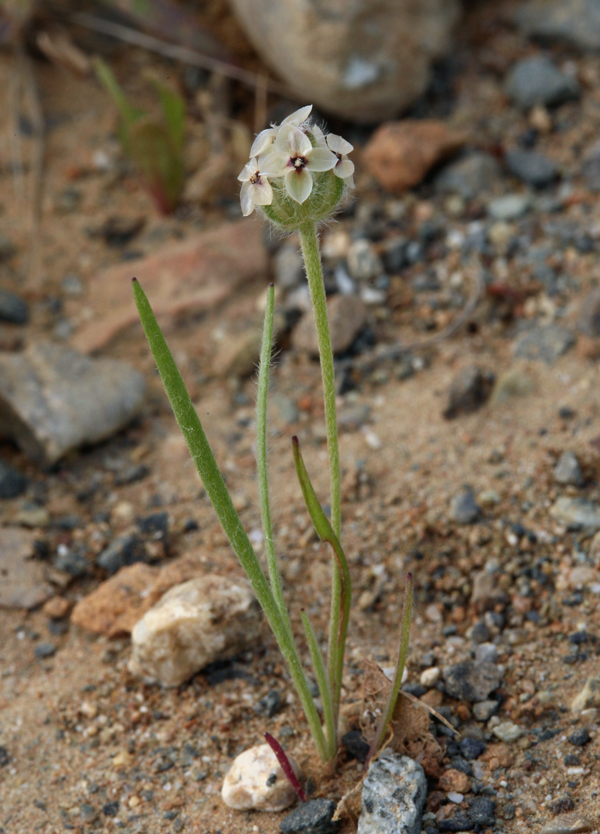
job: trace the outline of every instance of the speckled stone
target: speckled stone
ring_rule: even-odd
[[[362,813],[359,821],[357,834],[420,834],[423,808],[427,791],[427,782],[422,766],[415,761],[386,748],[371,766],[362,790]]]
[[[289,807],[296,800],[296,794],[281,768],[274,753],[267,743],[249,749],[237,756],[225,778],[222,789],[222,798],[226,805],[237,810],[281,811]],[[301,779],[301,769],[292,757],[287,756],[297,776]]]

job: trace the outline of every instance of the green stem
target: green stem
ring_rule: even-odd
[[[295,644],[255,553],[230,496],[184,382],[158,324],[147,297],[138,282],[134,278],[133,291],[141,322],[172,408],[204,486],[225,533],[249,580],[256,596],[265,614],[287,664],[306,716],[319,754],[323,761],[329,761],[328,746],[322,729],[319,715],[308,687]]]
[[[327,739],[329,750],[329,760],[334,760],[337,750],[337,734],[333,707],[326,669],[316,635],[306,612],[302,608],[301,616],[306,635],[313,666],[323,705]]]
[[[299,229],[301,247],[305,265],[316,327],[323,387],[330,480],[331,508],[331,524],[337,539],[341,541],[341,491],[334,366],[326,299],[316,226],[314,222],[308,222]],[[331,609],[329,629],[328,670],[336,727],[339,710],[345,641],[345,631],[342,627],[342,576],[335,557],[332,561]]]

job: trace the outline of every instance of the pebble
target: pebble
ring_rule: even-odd
[[[568,351],[575,343],[575,337],[570,331],[559,325],[552,324],[541,326],[534,326],[518,338],[514,347],[514,356],[523,358],[544,360],[547,364],[551,364]]]
[[[474,492],[471,486],[465,485],[452,499],[450,507],[450,518],[458,524],[466,525],[475,523],[481,514],[481,509],[477,503]]]
[[[557,178],[558,172],[553,162],[539,152],[518,148],[513,148],[506,151],[505,156],[505,162],[509,172],[525,183],[535,188],[543,188],[549,185]]]
[[[0,321],[6,322],[19,325],[25,325],[29,319],[29,310],[28,306],[24,300],[15,294],[6,290],[0,289]]]
[[[511,70],[506,81],[506,91],[513,101],[522,109],[528,110],[538,105],[556,106],[564,102],[578,97],[580,93],[580,88],[576,79],[564,74],[551,59],[544,55],[536,55],[519,61]]]
[[[512,368],[505,372],[499,376],[490,400],[493,404],[500,405],[504,404],[516,399],[526,397],[533,393],[535,389],[535,383],[530,375],[518,368]]]
[[[587,744],[591,740],[591,736],[589,732],[586,728],[579,728],[569,735],[567,739],[569,743],[575,746],[581,747]]]
[[[0,460],[0,499],[6,500],[18,497],[26,491],[28,484],[27,478],[20,472],[1,459]]]
[[[112,359],[90,359],[65,346],[48,342],[34,341],[22,353],[0,353],[0,419],[4,436],[13,441],[35,462],[50,466],[70,451],[84,444],[96,443],[110,436],[130,422],[138,413],[144,400],[146,384],[143,377],[126,363]]]
[[[420,676],[420,683],[424,686],[428,688],[432,688],[437,683],[441,676],[441,670],[437,667],[430,667],[422,672]]]
[[[488,695],[498,688],[502,679],[501,669],[489,662],[475,663],[468,661],[464,661],[442,669],[447,694],[451,697],[456,699],[474,703],[486,700]]]
[[[358,281],[372,281],[378,278],[383,272],[383,265],[380,258],[369,241],[363,238],[359,238],[351,244],[347,254],[347,260],[348,270],[351,277]]]
[[[423,809],[427,792],[427,781],[422,766],[414,760],[385,749],[370,767],[362,789],[362,812],[359,820],[357,834],[420,834]]]
[[[545,824],[540,830],[540,834],[584,834],[593,830],[594,826],[593,822],[579,814],[566,814]]]
[[[589,336],[594,338],[600,336],[600,290],[594,290],[585,295],[581,302],[578,315],[577,325],[580,330]]]
[[[489,214],[494,220],[501,221],[510,221],[519,219],[527,213],[531,206],[531,199],[529,195],[525,194],[507,194],[496,198],[489,203],[487,209]],[[494,240],[492,234],[489,239],[494,243],[507,242],[507,240],[504,241]],[[509,230],[509,240],[513,230]]]
[[[144,544],[137,534],[130,533],[118,537],[111,542],[108,547],[101,552],[96,559],[96,564],[111,576],[118,572],[123,567],[132,565],[137,562],[143,562],[148,561],[148,554]]]
[[[469,814],[474,825],[486,828],[490,828],[494,825],[496,816],[496,801],[488,797],[483,796],[479,796],[474,799],[469,808]]]
[[[268,692],[266,696],[259,700],[255,707],[255,713],[271,718],[277,714],[282,706],[281,697],[278,691],[273,689]]]
[[[32,609],[43,603],[55,593],[46,578],[46,569],[42,562],[31,558],[34,554],[35,533],[13,527],[0,527],[0,575],[3,579],[0,583],[0,608],[17,608]]]
[[[277,812],[287,809],[296,799],[296,793],[283,772],[271,747],[267,743],[250,748],[237,756],[225,777],[221,792],[223,800],[228,807],[238,810],[251,810]],[[288,756],[291,765],[298,778],[302,777],[301,769],[294,759]]]
[[[503,721],[493,727],[492,732],[497,738],[506,743],[510,743],[515,741],[523,735],[523,729],[519,726],[510,721]]]
[[[477,721],[485,722],[499,711],[499,703],[496,701],[490,700],[486,700],[473,704],[473,714]]]
[[[578,487],[582,487],[585,481],[578,459],[572,451],[566,450],[560,457],[553,471],[554,479],[557,483],[565,485],[572,485]]]
[[[342,820],[332,820],[336,810],[336,803],[330,799],[320,798],[304,802],[282,819],[279,826],[282,834],[335,834],[342,825]]]
[[[481,740],[467,736],[462,738],[459,745],[462,756],[469,761],[473,761],[483,754],[486,749],[486,744]]]
[[[498,658],[498,647],[493,643],[485,642],[479,645],[478,645],[475,651],[475,658],[477,663],[486,662],[495,663]]]
[[[328,303],[328,313],[330,325],[332,347],[334,354],[342,354],[348,349],[367,323],[367,308],[364,302],[356,296],[346,296],[337,294]],[[314,356],[318,355],[318,346],[316,329],[313,314],[304,315],[292,334],[292,345],[297,350],[307,352]]]
[[[55,620],[59,620],[67,616],[70,610],[71,606],[70,602],[66,598],[59,596],[54,596],[45,603],[42,610],[45,616]]]
[[[466,812],[459,811],[452,816],[439,822],[438,827],[438,831],[443,832],[457,832],[472,831],[473,827],[473,824],[470,817]]]
[[[529,0],[516,8],[515,21],[526,35],[546,41],[557,41],[578,49],[596,51],[600,50],[600,10],[598,0],[571,0],[566,15],[564,0],[547,0],[543,2],[536,0]]]
[[[470,200],[490,191],[501,178],[501,170],[498,161],[490,154],[480,151],[476,151],[461,159],[446,166],[438,176],[435,182],[437,190],[443,193],[451,193],[460,195],[466,200]]]
[[[589,708],[600,707],[600,677],[589,677],[584,686],[571,702],[571,711],[577,713]]]
[[[489,399],[495,380],[494,373],[475,365],[469,365],[460,370],[451,383],[448,393],[447,404],[442,413],[444,418],[452,419],[462,414],[468,414],[476,411]]]
[[[343,735],[341,741],[349,758],[353,758],[362,763],[366,761],[370,746],[362,734],[356,730],[350,730]]]
[[[295,288],[301,285],[305,281],[304,265],[302,256],[297,245],[288,243],[284,243],[276,253],[273,260],[273,265],[276,285],[287,291]]]
[[[578,529],[582,528],[596,530],[600,529],[600,506],[592,501],[582,498],[572,498],[565,496],[561,496],[553,505],[550,510],[550,513],[557,522],[570,528]]]
[[[134,675],[171,687],[180,685],[211,662],[229,659],[252,645],[260,633],[262,620],[259,606],[247,581],[213,574],[208,574],[172,587],[134,626],[131,634],[132,648],[129,669]]]
[[[442,775],[439,780],[439,789],[448,793],[450,798],[451,793],[465,795],[471,788],[471,781],[468,775],[461,771],[453,768],[449,768]],[[462,799],[457,801],[462,801]]]
[[[56,652],[57,648],[54,644],[46,642],[41,642],[35,646],[34,650],[34,654],[36,658],[41,659],[52,657]]]

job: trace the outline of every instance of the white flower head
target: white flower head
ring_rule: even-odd
[[[275,139],[279,130],[283,125],[290,124],[299,128],[308,118],[312,110],[312,105],[308,105],[299,109],[288,116],[284,119],[281,126],[271,125],[271,127],[260,132],[256,137],[252,145],[250,152],[250,157],[257,157],[268,149]]]
[[[265,174],[260,171],[259,160],[254,156],[246,165],[238,177],[238,179],[242,184],[240,198],[243,216],[248,216],[253,212],[256,205],[270,205],[273,198],[272,188]]]
[[[303,203],[309,196],[312,190],[313,180],[311,172],[324,172],[333,169],[338,161],[336,156],[325,146],[318,144],[314,148],[309,138],[300,128],[288,122],[280,127],[272,147],[265,155],[262,163],[265,175],[272,177],[285,177],[285,188],[290,197],[299,203]]]
[[[337,159],[334,169],[333,170],[335,175],[346,181],[353,176],[355,165],[347,156],[353,149],[353,145],[341,137],[334,134],[329,134],[326,139],[328,148],[334,153]]]

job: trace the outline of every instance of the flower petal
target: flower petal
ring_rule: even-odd
[[[273,194],[271,185],[268,181],[265,176],[262,176],[259,181],[250,186],[252,199],[255,205],[268,205],[272,204]]]
[[[345,155],[353,151],[353,145],[345,140],[343,137],[333,134],[329,134],[327,137],[327,145],[329,146],[330,150],[337,154]]]
[[[242,171],[237,178],[241,182],[248,182],[251,178],[259,169],[257,160],[253,157],[244,167]]]
[[[318,125],[315,124],[310,127],[310,131],[315,139],[318,146],[326,146],[326,141],[324,133]]]
[[[313,148],[309,138],[297,127],[289,123],[281,126],[275,141],[275,149],[281,153],[285,153],[289,156],[304,156]]]
[[[313,148],[306,154],[307,166],[310,170],[320,172],[330,170],[336,165],[338,161],[336,156],[326,148],[318,145],[316,148]]]
[[[250,151],[250,157],[257,157],[267,149],[274,141],[276,134],[276,130],[273,128],[267,128],[260,132],[255,138]]]
[[[339,161],[334,169],[334,173],[340,178],[345,179],[353,175],[355,168],[354,163],[350,160],[346,158]]]
[[[312,110],[312,105],[307,105],[297,110],[288,116],[282,121],[282,125],[285,124],[292,124],[298,126],[304,122],[309,116]]]
[[[240,200],[243,217],[249,216],[254,211],[254,202],[252,198],[252,186],[248,182],[244,182],[241,188]]]
[[[278,177],[286,174],[291,166],[289,153],[279,153],[273,149],[260,158],[259,163],[261,174],[268,177]]]
[[[307,199],[311,192],[312,188],[312,177],[307,167],[295,170],[290,170],[285,179],[285,186],[289,196],[297,202],[302,203]]]

